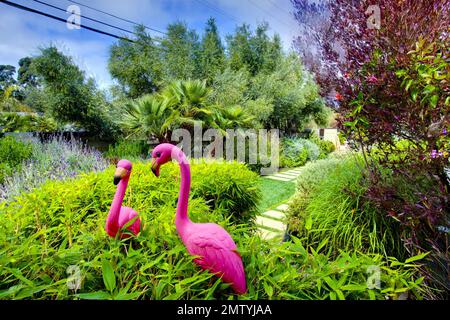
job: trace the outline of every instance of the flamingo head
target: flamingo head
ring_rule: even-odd
[[[132,163],[128,160],[123,160],[125,159],[121,160],[117,163],[116,170],[114,174],[114,185],[117,185],[120,181],[121,180],[126,177],[129,177],[130,174],[132,169]]]
[[[152,160],[151,170],[156,175],[154,176],[159,177],[159,174],[160,166],[170,161],[171,161],[173,154],[172,154],[175,150],[179,149],[175,146],[171,144],[167,143],[162,143],[164,144],[160,144],[154,148],[151,154]]]

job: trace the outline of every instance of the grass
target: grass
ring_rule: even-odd
[[[296,187],[294,182],[289,182],[279,181],[261,177],[260,182],[262,197],[258,208],[260,212],[264,212],[268,210],[272,209],[281,204],[285,203],[295,192]]]
[[[368,184],[361,169],[362,165],[360,157],[356,158],[348,158],[340,162],[330,159],[323,162],[312,163],[304,169],[298,178],[299,191],[293,198],[292,203],[288,211],[288,221],[290,232],[304,239],[307,244],[313,246],[317,245],[325,239],[329,241],[327,247],[336,255],[341,250],[353,250],[394,256],[401,259],[405,258],[405,252],[399,236],[399,228],[393,219],[387,218],[378,212],[364,197]],[[322,172],[328,172],[325,176]]]

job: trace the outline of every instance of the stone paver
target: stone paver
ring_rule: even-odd
[[[271,240],[273,239],[282,237],[282,234],[278,232],[274,232],[266,229],[260,228],[258,231],[259,236],[264,240]]]
[[[288,204],[283,204],[279,206],[276,208],[276,209],[280,211],[286,211],[288,208],[289,207]]]
[[[282,212],[274,210],[270,210],[260,214],[268,218],[279,220],[283,220],[285,218],[285,214]]]
[[[297,176],[287,174],[281,173],[279,173],[275,176],[289,179],[295,179]]]
[[[261,216],[258,216],[256,219],[256,223],[258,226],[262,226],[268,228],[281,231],[281,232],[285,230],[285,225],[281,222],[277,220],[272,219]]]
[[[296,177],[300,174],[299,173],[291,172],[279,172],[281,173],[277,173],[280,174],[289,176],[293,176]]]
[[[273,175],[275,176],[267,176],[266,178],[274,180],[282,181],[287,182],[293,180],[290,178],[286,178],[280,177]]]

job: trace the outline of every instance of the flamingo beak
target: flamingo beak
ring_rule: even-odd
[[[159,166],[155,158],[153,158],[152,161],[151,165],[151,169],[153,173],[156,177],[159,177]]]
[[[114,185],[117,185],[123,177],[124,177],[128,174],[128,170],[127,170],[124,168],[118,167],[115,172],[114,175],[114,179],[113,181]]]

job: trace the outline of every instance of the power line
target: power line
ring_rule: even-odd
[[[135,34],[134,32],[123,28],[112,25],[96,19],[85,16],[81,14],[76,14],[75,12],[76,15],[88,20],[105,25],[109,27],[117,29],[122,31],[127,32],[131,34]],[[41,4],[58,10],[63,12],[67,12],[66,10],[61,8],[47,3],[39,0],[31,0],[33,1]]]
[[[164,32],[154,28],[146,26],[147,25],[140,24],[134,21],[124,18],[118,16],[99,9],[95,8],[79,2],[71,0],[66,0],[66,1],[85,7],[90,9],[104,14],[115,18],[132,24],[137,25],[143,25],[146,29],[166,35],[168,34]]]
[[[42,15],[55,20],[65,23],[67,23],[67,20],[47,13],[34,9],[18,4],[5,0],[0,0],[0,3],[4,3],[5,4],[16,8],[22,10],[37,14]],[[124,37],[123,37],[110,33],[94,28],[84,25],[80,25],[80,27],[84,28],[91,31],[112,37],[118,39],[127,40],[125,41],[135,42],[134,40]]]
[[[279,19],[263,8],[258,5],[258,4],[251,0],[247,0],[251,3],[257,8],[261,11],[263,12],[269,16],[275,19],[289,28],[292,28],[292,26]]]
[[[291,13],[288,11],[287,11],[283,8],[279,6],[276,2],[271,0],[267,0],[268,2],[272,4],[272,6],[277,8],[281,11],[282,11],[288,15],[290,17],[292,17]]]
[[[214,5],[210,3],[206,0],[195,0],[198,2],[209,8],[218,13],[226,17],[228,17],[232,19],[234,21],[238,23],[240,22],[240,21],[230,14]]]

